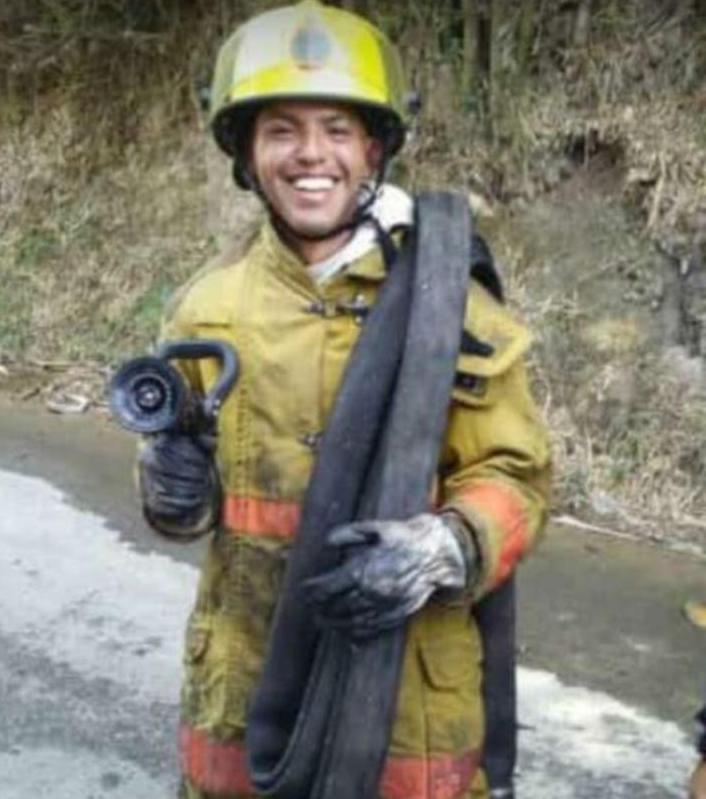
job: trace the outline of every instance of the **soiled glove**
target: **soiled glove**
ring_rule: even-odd
[[[167,535],[188,540],[208,531],[216,521],[220,504],[220,483],[214,459],[215,437],[203,435],[196,436],[173,432],[157,434],[146,441],[138,456],[139,483],[142,496],[144,515],[152,527]]]
[[[441,516],[425,513],[404,521],[374,521],[356,522],[335,528],[328,536],[328,545],[341,549],[342,564],[331,571],[307,581],[308,600],[321,626],[338,629],[357,639],[367,638],[399,625],[410,615],[422,607],[439,588],[460,591],[466,588],[469,577],[469,562],[450,523]]]

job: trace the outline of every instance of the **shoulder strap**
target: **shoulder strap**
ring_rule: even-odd
[[[480,235],[473,233],[471,241],[471,277],[477,279],[499,302],[504,302],[504,293],[501,275],[486,241]]]
[[[483,643],[483,696],[486,721],[486,732],[483,756],[483,765],[493,796],[512,799],[514,792],[514,776],[517,752],[517,716],[515,640],[516,636],[516,605],[514,576],[510,578],[475,606],[474,613]],[[505,301],[501,276],[488,245],[481,236],[473,233],[471,245],[471,277],[477,279],[500,303]],[[461,347],[464,352],[481,355],[492,355],[492,347],[474,338],[465,331]]]

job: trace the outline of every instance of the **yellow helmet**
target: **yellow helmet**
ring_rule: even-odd
[[[365,19],[350,12],[324,5],[316,0],[304,0],[295,5],[287,6],[260,14],[239,27],[222,46],[218,55],[211,91],[210,122],[216,141],[223,150],[235,159],[236,173],[245,166],[242,162],[254,114],[263,102],[284,99],[317,99],[339,101],[355,105],[361,113],[372,134],[381,140],[388,159],[399,150],[404,140],[407,95],[401,61],[396,49],[383,33]]]

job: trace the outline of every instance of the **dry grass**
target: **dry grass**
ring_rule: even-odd
[[[0,166],[9,165],[3,185],[9,199],[3,206],[2,233],[6,244],[0,257],[0,278],[4,287],[0,300],[0,354],[16,357],[107,358],[115,352],[143,346],[154,333],[164,297],[210,254],[212,247],[205,218],[205,167],[199,133],[190,135],[180,147],[161,152],[136,153],[87,179],[70,183],[62,181],[62,134],[69,140],[73,133],[71,121],[59,118],[45,129],[44,138],[28,136],[20,129],[0,147]],[[29,139],[33,145],[28,152],[22,143]]]
[[[686,357],[679,348],[663,349],[647,338],[641,322],[626,305],[622,315],[581,301],[576,293],[563,294],[560,286],[538,300],[531,273],[524,269],[524,252],[506,247],[500,249],[511,277],[510,294],[537,336],[529,361],[535,392],[551,433],[556,474],[555,509],[659,539],[688,540],[706,550],[706,502],[703,489],[706,481],[706,458],[701,443],[706,435],[706,394],[701,365]]]

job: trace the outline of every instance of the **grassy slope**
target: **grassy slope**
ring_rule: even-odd
[[[706,100],[698,87],[684,88],[678,77],[689,65],[676,60],[672,30],[648,36],[642,51],[629,34],[594,44],[555,78],[512,98],[505,109],[501,135],[485,145],[474,122],[438,100],[455,94],[454,77],[444,66],[422,65],[430,101],[398,174],[408,186],[450,186],[482,195],[494,212],[482,221],[505,268],[513,297],[539,336],[532,360],[538,393],[554,432],[559,475],[557,505],[580,513],[595,512],[602,502],[620,526],[645,515],[690,527],[692,537],[703,538],[703,531],[685,521],[704,512],[701,489],[706,467],[694,442],[702,440],[706,427],[701,396],[674,405],[681,389],[664,370],[649,309],[660,300],[661,265],[652,245],[657,238],[687,245],[702,212],[706,214]],[[131,81],[110,115],[108,103],[94,116],[79,90],[42,94],[32,113],[4,119],[0,141],[0,363],[30,359],[110,362],[146,348],[157,332],[161,309],[170,292],[215,252],[225,233],[237,233],[252,207],[231,189],[227,163],[212,152],[190,92],[178,87],[186,78],[163,70],[139,87]]]

